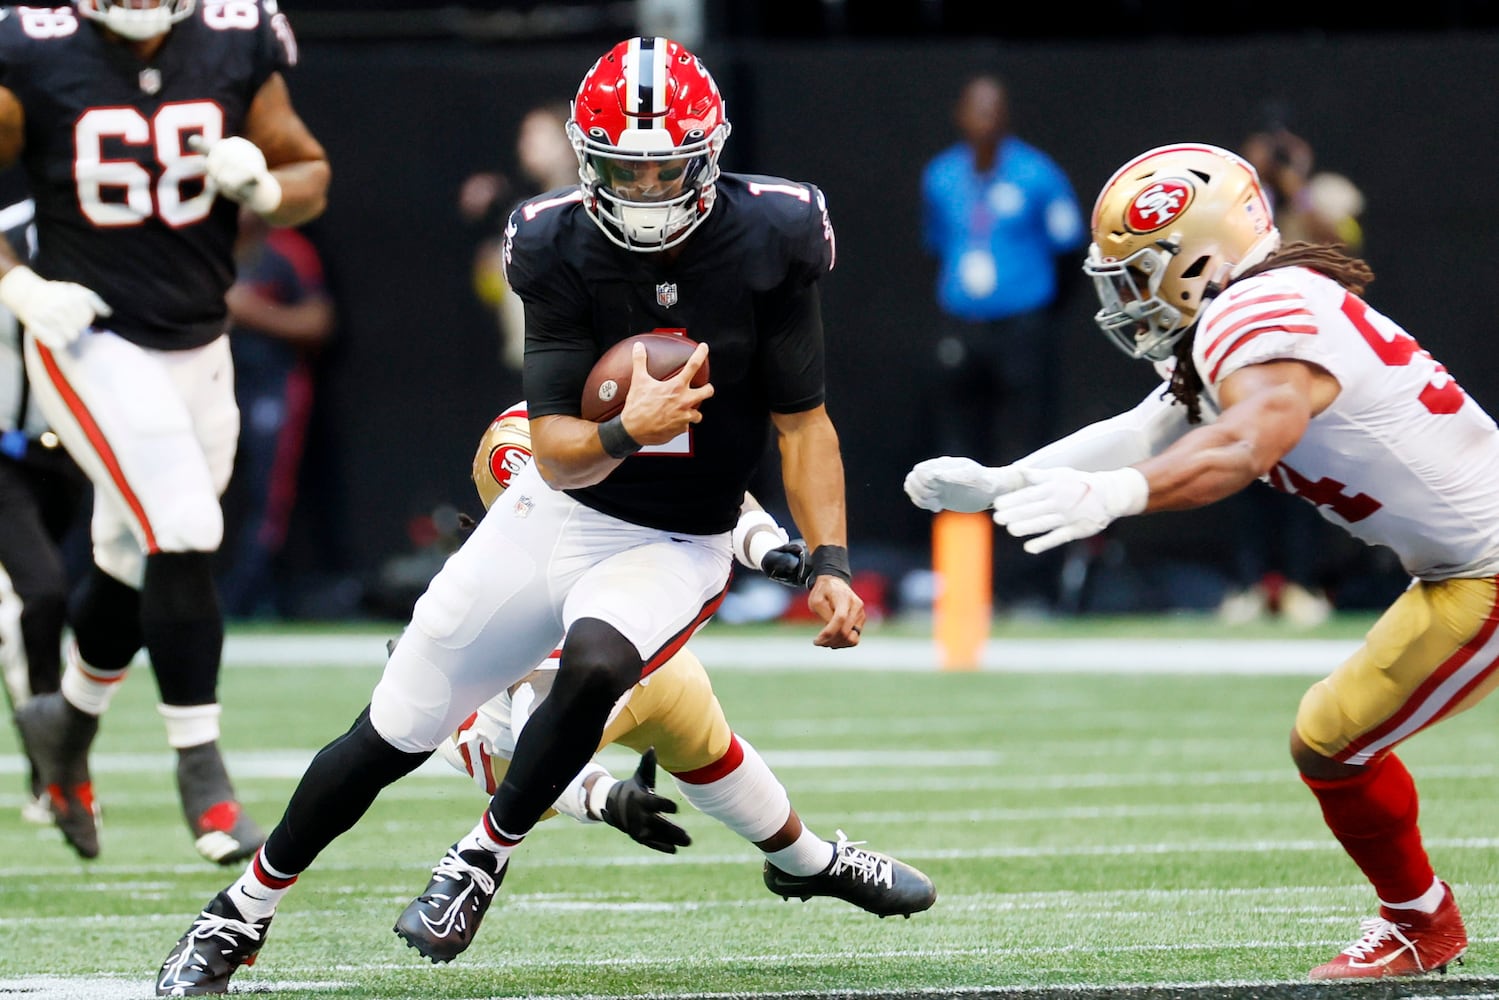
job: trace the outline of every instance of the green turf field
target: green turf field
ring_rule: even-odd
[[[1327,831],[1286,757],[1286,732],[1309,675],[1186,674],[828,669],[826,659],[776,655],[773,669],[709,668],[731,722],[768,758],[807,823],[830,839],[837,829],[924,868],[940,890],[935,908],[910,920],[878,920],[835,900],[784,903],[763,889],[757,852],[688,806],[683,821],[695,843],[675,858],[644,850],[610,828],[549,820],[525,843],[474,947],[449,966],[429,966],[390,932],[396,915],[425,885],[429,868],[476,819],[484,801],[466,779],[435,763],[388,790],[360,825],[329,848],[283,903],[258,964],[234,977],[235,990],[291,997],[432,998],[887,993],[934,995],[1072,987],[1069,996],[1101,995],[1109,987],[1165,985],[1150,995],[1304,995],[1290,986],[1353,939],[1374,901]],[[198,860],[180,815],[148,670],[138,670],[122,689],[96,746],[94,782],[105,809],[103,856],[79,863],[54,831],[18,819],[22,779],[8,727],[0,747],[0,997],[147,997],[155,969],[198,908],[238,873]],[[1472,940],[1468,964],[1427,992],[1495,997],[1499,964],[1499,738],[1489,704],[1416,738],[1402,751],[1423,792],[1423,825],[1437,870],[1454,885]],[[349,724],[378,674],[382,637],[343,633],[372,647],[369,665],[231,663],[224,678],[224,747],[246,805],[269,826],[313,751]],[[1120,634],[1171,643],[1176,625],[1135,623]],[[707,634],[754,649],[770,633],[750,629],[740,640],[710,626]],[[623,774],[634,765],[628,753],[606,753],[604,762]],[[900,630],[871,629],[866,645],[898,641]],[[1342,624],[1320,635],[1349,639],[1366,623]],[[1224,651],[1259,634],[1219,634]],[[1426,995],[1333,989],[1329,996]],[[1085,634],[1106,643],[1111,632],[1094,625]]]

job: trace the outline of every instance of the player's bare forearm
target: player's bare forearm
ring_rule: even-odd
[[[773,414],[773,421],[778,431],[783,481],[792,518],[811,550],[823,545],[847,546],[845,485],[843,467],[837,433],[824,408],[820,407],[798,414]]]
[[[274,167],[271,172],[281,186],[282,196],[281,204],[264,218],[273,226],[287,227],[300,225],[319,217],[327,207],[327,194],[331,179],[331,168],[326,160],[311,160]]]
[[[843,467],[837,434],[823,406],[798,414],[771,414],[778,432],[783,482],[792,516],[813,554],[813,578],[807,606],[826,623],[812,642],[826,648],[848,648],[858,645],[865,620],[864,602],[849,585],[847,559],[832,561],[822,566],[831,572],[819,572],[817,550],[824,545],[846,550],[846,512]]]
[[[1136,466],[1146,478],[1149,488],[1146,512],[1190,509],[1207,505],[1230,496],[1249,485],[1258,475],[1252,449],[1245,442],[1213,427],[1195,429],[1165,452]]]
[[[8,240],[0,238],[0,276],[23,263]]]
[[[623,461],[607,455],[600,438],[600,424],[563,414],[532,418],[531,425],[533,460],[544,481],[554,489],[579,489],[596,484],[608,476]]]
[[[6,88],[0,87],[0,169],[6,168],[14,164],[20,157],[24,144],[25,113],[22,105],[13,92]]]
[[[262,84],[245,118],[244,135],[263,152],[267,165],[281,188],[282,200],[274,210],[264,217],[275,226],[296,226],[307,222],[322,214],[326,207],[331,171],[326,152],[294,110],[286,83],[279,73],[274,73]]]
[[[1228,404],[1218,421],[1192,430],[1158,455],[1135,466],[1148,479],[1149,495],[1146,511],[1182,510],[1208,505],[1236,493],[1266,473],[1298,442],[1313,414],[1307,395],[1295,386],[1279,383],[1253,386],[1248,393],[1223,395]]]

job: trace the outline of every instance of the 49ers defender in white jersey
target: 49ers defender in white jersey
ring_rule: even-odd
[[[1499,432],[1493,419],[1411,335],[1360,298],[1373,273],[1338,247],[1297,243],[1283,248],[1257,174],[1245,160],[1226,150],[1198,143],[1151,149],[1116,171],[1097,198],[1092,219],[1093,242],[1085,266],[1101,303],[1095,322],[1126,354],[1154,362],[1169,381],[1133,410],[1089,426],[1001,469],[949,456],[914,466],[904,484],[913,502],[926,509],[985,510],[1035,553],[1095,534],[1123,515],[1205,506],[1262,479],[1315,505],[1324,516],[1367,543],[1390,547],[1412,577],[1411,585],[1371,629],[1358,650],[1305,693],[1291,735],[1291,755],[1333,833],[1373,886],[1381,906],[1354,943],[1309,974],[1315,979],[1397,976],[1441,970],[1464,954],[1468,939],[1450,887],[1436,877],[1417,825],[1418,799],[1412,778],[1393,750],[1403,739],[1482,700],[1499,682]]]
[[[1307,499],[1326,517],[1365,542],[1391,547],[1411,576],[1426,580],[1499,575],[1499,439],[1494,421],[1460,386],[1447,371],[1402,328],[1335,281],[1306,267],[1277,268],[1236,283],[1206,307],[1193,346],[1193,363],[1204,378],[1205,420],[1215,420],[1220,409],[1219,388],[1237,370],[1269,361],[1296,359],[1325,370],[1341,390],[1265,477],[1275,488]]]

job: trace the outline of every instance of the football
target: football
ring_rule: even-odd
[[[581,414],[584,419],[599,422],[608,421],[622,410],[633,372],[632,345],[637,342],[645,344],[647,355],[647,370],[653,378],[664,380],[678,373],[683,367],[698,344],[682,334],[648,333],[627,338],[610,347],[596,362],[586,379],[581,406]],[[709,381],[709,364],[705,361],[690,383],[693,387],[700,387]]]

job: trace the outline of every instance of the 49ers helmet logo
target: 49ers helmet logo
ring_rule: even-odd
[[[1177,178],[1167,178],[1152,183],[1137,194],[1128,207],[1125,214],[1125,224],[1132,231],[1138,233],[1149,233],[1165,227],[1178,218],[1192,202],[1195,192],[1193,186],[1185,180]]]
[[[499,487],[500,491],[507,489],[513,476],[521,470],[532,457],[528,449],[511,444],[502,444],[491,451],[489,458],[490,471]]]

